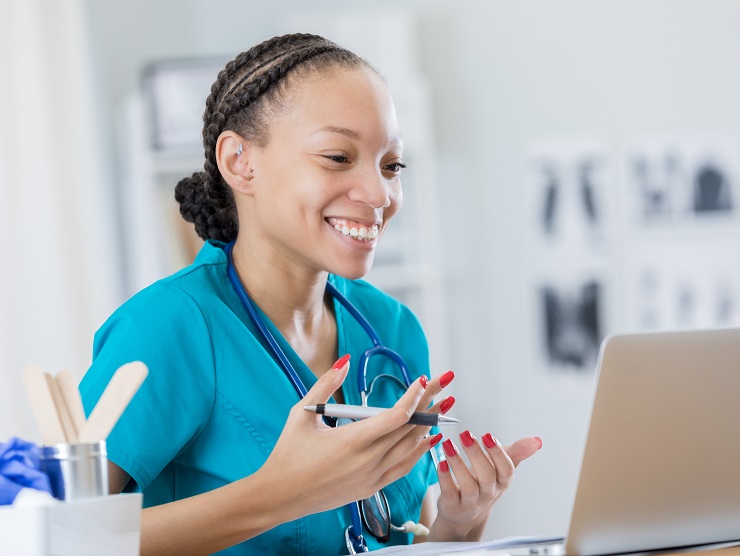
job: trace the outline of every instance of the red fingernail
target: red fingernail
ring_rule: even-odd
[[[450,396],[444,400],[440,405],[440,411],[443,415],[444,414],[453,406],[455,402],[455,398],[451,396]]]
[[[443,442],[443,444],[444,452],[448,458],[454,457],[457,453],[457,450],[453,442],[449,439],[448,439]]]
[[[440,384],[441,388],[445,388],[452,381],[455,376],[454,372],[450,370],[445,373],[440,379]]]
[[[444,460],[440,462],[439,467],[440,472],[445,473],[449,472],[449,465],[447,461],[445,460]]]
[[[475,440],[471,433],[467,430],[460,434],[460,436],[461,440],[464,446],[467,447],[471,447],[475,442]]]
[[[543,445],[542,439],[539,437],[535,437],[539,444],[539,449],[541,449]]]
[[[422,374],[419,380],[422,387],[426,389],[427,385],[428,380],[426,376]]]
[[[490,433],[486,433],[482,438],[483,442],[486,447],[490,449],[495,447],[496,446],[496,442],[495,440]]]
[[[435,446],[440,442],[443,437],[442,433],[439,433],[430,439],[430,447],[434,447]]]
[[[332,367],[332,370],[338,370],[342,369],[349,360],[351,356],[350,354],[346,354],[336,361]]]

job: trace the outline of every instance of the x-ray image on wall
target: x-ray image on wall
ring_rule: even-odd
[[[605,241],[607,213],[610,204],[607,197],[611,189],[607,183],[609,166],[606,150],[595,143],[565,141],[540,145],[531,149],[527,161],[529,181],[528,203],[535,233],[535,243],[546,249],[561,248],[575,250],[601,244]]]
[[[590,372],[594,370],[599,349],[604,334],[603,325],[603,285],[596,279],[586,279],[582,281],[569,284],[554,280],[539,287],[539,309],[541,314],[543,351],[548,368],[554,371]]]
[[[740,201],[738,197],[738,186],[740,159],[740,146],[734,138],[717,136],[712,138],[678,137],[663,139],[648,139],[634,142],[628,150],[626,161],[627,192],[631,199],[629,203],[632,220],[642,224],[669,223],[683,223],[707,218],[726,217],[731,214]]]
[[[662,247],[658,250],[651,250],[643,247],[627,272],[625,306],[629,314],[625,315],[628,326],[637,330],[656,330],[732,326],[740,324],[740,264],[737,247],[726,239],[723,243],[682,245],[671,248]]]

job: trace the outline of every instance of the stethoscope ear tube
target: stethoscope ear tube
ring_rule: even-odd
[[[358,365],[357,379],[358,383],[358,390],[361,394],[363,405],[366,405],[366,399],[368,391],[367,382],[367,373],[370,357],[377,355],[382,355],[392,360],[399,368],[403,376],[404,382],[407,388],[411,386],[411,381],[407,366],[399,354],[389,348],[380,344],[377,344],[363,352]]]

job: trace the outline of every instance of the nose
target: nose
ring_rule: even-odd
[[[365,204],[375,209],[382,208],[388,208],[391,204],[391,185],[379,170],[368,170],[358,177],[348,194],[348,196],[351,200]]]

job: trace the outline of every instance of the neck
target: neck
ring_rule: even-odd
[[[268,317],[288,340],[295,335],[310,336],[320,332],[326,316],[331,316],[331,304],[327,303],[325,289],[328,272],[310,272],[277,253],[267,253],[239,238],[236,242],[232,252],[233,264],[242,283],[251,299]]]

